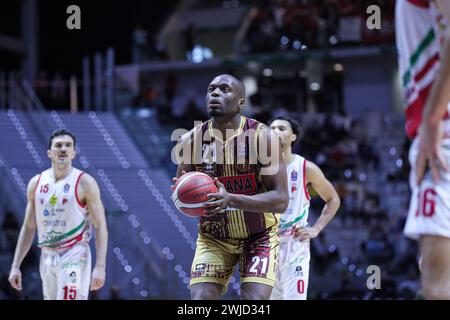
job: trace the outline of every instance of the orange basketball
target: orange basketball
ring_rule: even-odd
[[[205,205],[208,200],[207,195],[211,193],[217,193],[218,189],[211,177],[204,173],[198,172],[189,172],[180,177],[174,186],[174,191],[172,195],[172,200],[179,211],[186,215],[193,217],[202,216]]]

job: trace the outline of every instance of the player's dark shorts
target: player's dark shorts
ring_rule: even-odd
[[[190,285],[205,282],[217,283],[224,286],[224,293],[239,261],[241,283],[249,282],[265,284],[273,287],[276,277],[276,273],[279,239],[276,228],[272,228],[262,234],[252,238],[243,240],[229,239],[218,239],[206,233],[199,233],[197,241],[197,246],[191,270],[191,274]]]

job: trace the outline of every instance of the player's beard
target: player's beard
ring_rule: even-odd
[[[218,109],[210,109],[208,112],[209,116],[212,117],[219,117],[219,118],[224,116],[225,114],[222,110]]]

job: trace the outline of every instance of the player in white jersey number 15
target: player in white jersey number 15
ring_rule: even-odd
[[[331,220],[335,215],[340,205],[340,200],[336,191],[318,166],[297,154],[292,154],[292,146],[300,137],[300,127],[297,121],[284,117],[279,117],[270,121],[270,127],[280,138],[283,159],[286,165],[289,191],[289,204],[285,213],[281,216],[279,233],[280,237],[280,244],[278,266],[276,281],[270,298],[274,300],[306,300],[308,284],[310,253],[310,239],[317,237],[320,232]],[[319,218],[313,226],[308,226],[308,217],[310,198],[307,188],[310,184],[318,194],[326,203]]]
[[[51,168],[35,176],[29,181],[27,191],[27,203],[24,221],[21,229],[10,272],[9,279],[11,286],[17,290],[22,290],[22,277],[20,266],[31,246],[37,230],[38,238],[38,245],[41,249],[40,268],[44,299],[49,300],[84,300],[88,299],[89,289],[98,291],[105,283],[105,269],[108,235],[104,209],[101,199],[98,185],[94,178],[72,166],[72,162],[76,155],[76,138],[72,133],[66,130],[54,131],[50,138],[47,154],[51,161]],[[91,234],[91,224],[93,224],[96,232],[96,263],[91,276],[91,253],[88,242]]]
[[[406,126],[408,137],[413,140],[409,151],[411,196],[410,206],[404,232],[407,237],[420,241],[420,261],[422,292],[426,299],[450,299],[450,129],[450,29],[447,25],[450,21],[450,0],[396,0],[396,38],[400,73],[403,85],[403,93],[405,102]]]

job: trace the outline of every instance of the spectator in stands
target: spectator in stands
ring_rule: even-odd
[[[314,270],[320,274],[324,274],[330,266],[333,261],[339,258],[339,251],[333,251],[331,253],[329,249],[330,245],[326,238],[325,232],[321,232],[318,237],[311,242],[311,253],[313,257],[312,261],[314,265]]]
[[[373,264],[380,265],[384,263],[390,262],[393,257],[394,250],[392,246],[389,242],[386,233],[381,224],[377,223],[370,228],[368,239],[362,243],[361,248],[364,255],[367,259],[369,264]]]
[[[392,43],[394,38],[393,9],[394,0],[383,1],[325,0],[285,1],[279,0],[270,1],[254,1],[254,7],[251,13],[251,22],[246,35],[243,48],[251,53],[270,52],[281,50],[298,50],[304,49],[303,45],[309,48],[320,48],[343,44],[350,42],[364,44],[371,44]],[[366,14],[365,9],[372,4],[378,5],[385,14],[382,18],[383,30],[372,30],[364,29],[361,36],[355,39],[345,39],[345,35],[339,42],[340,29],[339,31],[341,17],[349,19],[353,22],[353,33],[357,33],[359,22],[365,23]]]
[[[362,159],[364,162],[364,164],[369,165],[376,169],[379,167],[379,161],[380,161],[378,156],[374,151],[371,145],[368,141],[368,138],[364,136],[359,142],[358,145],[358,154]]]

